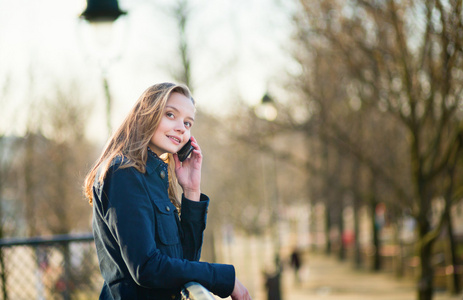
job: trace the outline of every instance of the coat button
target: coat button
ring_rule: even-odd
[[[162,170],[161,172],[160,170],[160,175],[161,179],[164,179],[166,175],[164,170]]]
[[[166,211],[169,212],[170,212],[170,207],[168,206],[166,206]]]

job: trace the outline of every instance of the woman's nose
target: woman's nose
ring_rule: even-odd
[[[183,121],[182,122],[178,122],[176,125],[176,126],[175,130],[179,132],[184,133],[186,129],[184,124]]]

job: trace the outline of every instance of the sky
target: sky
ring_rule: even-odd
[[[92,40],[88,23],[78,17],[87,5],[85,0],[0,0],[0,130],[8,134],[21,134],[31,115],[26,112],[36,109],[44,98],[53,98],[57,89],[73,93],[74,98],[90,106],[88,133],[91,139],[106,139],[102,71],[106,72],[113,101],[111,118],[113,127],[120,123],[139,96],[147,87],[157,82],[173,81],[172,72],[179,67],[179,57],[177,51],[177,29],[171,10],[173,0],[119,0],[119,6],[128,13],[116,21],[112,29],[113,39],[108,40],[108,46],[101,48]],[[191,55],[194,96],[200,109],[210,113],[222,113],[230,110],[239,99],[250,105],[258,103],[266,91],[279,84],[283,74],[297,67],[290,57],[290,49],[292,1],[271,0],[190,0],[191,18],[187,28],[188,39]]]

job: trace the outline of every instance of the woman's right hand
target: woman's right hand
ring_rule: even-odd
[[[231,295],[231,299],[234,300],[251,300],[251,298],[248,291],[238,279],[239,278],[235,278],[235,283],[233,291]]]
[[[202,157],[202,153],[200,148],[195,138],[191,136],[192,145],[194,149],[190,157],[185,160],[184,162],[180,162],[177,154],[173,155],[175,162],[175,171],[177,176],[178,182],[182,188],[184,194],[187,199],[194,201],[200,201],[200,196],[201,192],[200,189],[201,175]]]

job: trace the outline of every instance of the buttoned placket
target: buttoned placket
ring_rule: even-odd
[[[164,180],[167,178],[168,174],[168,164],[163,161],[163,160],[159,158],[159,156],[155,153],[148,147],[148,154],[150,155],[161,164],[160,165],[161,170],[159,171],[159,175],[162,180]],[[167,182],[167,189],[168,187],[168,179]]]

